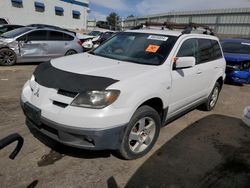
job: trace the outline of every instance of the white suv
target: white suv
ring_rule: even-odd
[[[31,79],[24,85],[21,97],[21,103],[26,117],[26,123],[32,133],[44,134],[53,139],[66,145],[93,150],[116,150],[126,159],[133,159],[143,156],[152,148],[156,141],[161,127],[178,116],[202,104],[205,110],[212,110],[216,104],[225,76],[225,68],[226,64],[217,37],[206,34],[196,34],[198,33],[155,29],[139,29],[123,32],[118,34],[91,52],[55,59],[49,62],[40,64],[36,69]]]

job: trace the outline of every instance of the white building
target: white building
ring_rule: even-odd
[[[19,24],[23,25],[34,24],[48,24],[70,29],[86,29],[87,25],[87,15],[89,11],[89,0],[0,0],[0,18],[4,18],[8,20],[10,24]]]

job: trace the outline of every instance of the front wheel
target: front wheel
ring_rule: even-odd
[[[138,108],[132,117],[125,132],[119,151],[119,153],[123,158],[128,159],[135,159],[143,156],[151,150],[158,138],[161,124],[160,118],[157,112],[152,108],[148,106],[143,106],[139,108]]]
[[[204,106],[202,106],[205,111],[209,111],[213,110],[217,102],[221,88],[220,84],[217,81],[212,91],[207,100],[203,105]]]
[[[17,59],[16,54],[14,51],[8,48],[4,48],[0,49],[0,65],[5,66],[11,66],[15,64]]]

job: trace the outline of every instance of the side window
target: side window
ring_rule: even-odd
[[[218,41],[214,40],[212,40],[212,50],[213,48],[212,57],[213,60],[219,59],[223,57],[221,49],[218,43]]]
[[[53,31],[49,31],[49,40],[52,41],[63,41],[64,39],[64,34],[61,32]]]
[[[70,35],[64,33],[63,36],[65,41],[70,41],[74,40],[74,37]]]
[[[195,57],[197,62],[198,60],[198,43],[197,39],[189,39],[185,41],[180,48],[177,54],[177,57]]]
[[[22,36],[18,38],[17,37],[17,41],[26,41],[27,39],[27,34],[26,34]]]
[[[43,41],[47,40],[47,31],[45,30],[37,30],[39,31],[34,31],[29,33],[28,36],[28,40],[31,41]]]
[[[212,45],[211,40],[207,39],[201,39],[197,40],[199,41],[199,57],[200,55],[199,63],[203,63],[207,62],[211,60],[212,49]]]

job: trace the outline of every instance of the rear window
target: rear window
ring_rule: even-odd
[[[225,53],[230,53],[245,54],[250,54],[250,40],[247,44],[247,42],[222,42],[222,46],[224,54]]]

